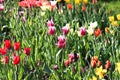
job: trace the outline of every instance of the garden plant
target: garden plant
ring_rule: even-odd
[[[120,80],[120,13],[116,14],[110,14],[110,12],[107,12],[106,3],[101,4],[98,0],[59,0],[55,1],[37,0],[0,0],[0,79],[3,80]]]

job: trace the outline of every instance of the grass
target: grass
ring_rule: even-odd
[[[120,12],[120,1],[109,1],[111,2],[106,2],[106,5],[108,9],[108,11],[110,14],[111,15],[119,14]]]

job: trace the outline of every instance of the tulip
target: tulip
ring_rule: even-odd
[[[53,68],[55,69],[53,70],[55,70],[59,69],[58,68],[57,64],[56,66],[55,64]]]
[[[95,4],[97,3],[97,0],[92,0],[92,3]]]
[[[30,50],[32,49],[28,48],[24,48],[24,53],[29,56],[30,54]]]
[[[54,35],[56,30],[57,29],[53,26],[54,27],[49,27],[48,30],[48,34],[50,35]]]
[[[0,0],[0,3],[3,3],[4,1],[5,0]]]
[[[86,29],[83,27],[81,27],[79,33],[78,34],[79,36],[83,36],[86,35]]]
[[[68,10],[72,10],[73,7],[72,4],[67,4],[67,8]]]
[[[94,60],[91,61],[91,65],[94,69],[96,66],[96,61]]]
[[[69,65],[69,60],[66,60],[65,59],[64,64],[67,68],[70,64]]]
[[[4,8],[3,4],[0,4],[0,10],[1,12]]]
[[[14,45],[14,50],[19,50],[20,48],[20,42],[15,42]]]
[[[20,63],[20,56],[14,56],[13,59],[13,64],[16,65]]]
[[[1,61],[5,64],[8,64],[9,62],[9,57],[8,56],[4,56]]]
[[[7,53],[7,49],[5,48],[0,48],[0,51],[2,55],[5,55]]]
[[[9,40],[5,40],[4,43],[5,48],[9,49],[11,46],[11,41]]]
[[[99,27],[94,33],[97,38],[101,33],[101,31]]]
[[[62,30],[63,34],[67,35],[69,31],[69,24],[65,26],[62,28]]]
[[[48,28],[49,27],[53,27],[54,25],[54,24],[53,20],[49,20],[47,23]]]

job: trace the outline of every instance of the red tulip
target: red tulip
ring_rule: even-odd
[[[101,33],[101,31],[99,27],[95,32],[96,33],[94,33],[97,38]]]
[[[9,40],[5,40],[4,43],[5,48],[9,49],[11,46],[11,41]]]
[[[70,10],[72,10],[73,7],[72,4],[67,4],[67,8]]]
[[[0,48],[0,51],[2,55],[5,55],[7,53],[7,49],[5,48]]]
[[[65,60],[64,63],[64,64],[67,68],[69,65],[69,60]]]
[[[19,50],[20,48],[20,42],[15,42],[14,45],[14,50]]]
[[[28,48],[24,48],[24,52],[26,55],[30,55],[30,50],[32,49]]]
[[[14,56],[13,59],[13,64],[16,65],[20,63],[20,56]]]
[[[1,61],[5,64],[7,64],[9,61],[9,57],[8,56],[4,56]]]
[[[94,60],[91,61],[91,65],[94,69],[96,66],[96,61]]]

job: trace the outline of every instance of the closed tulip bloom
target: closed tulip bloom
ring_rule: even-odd
[[[54,35],[56,30],[57,29],[53,26],[54,27],[49,27],[48,30],[48,34],[50,35]]]
[[[99,27],[97,30],[96,29],[94,33],[97,38],[101,33],[101,31]]]
[[[120,20],[120,14],[117,14],[117,20]]]
[[[62,43],[66,42],[66,37],[64,35],[60,35],[59,37],[58,35],[58,42]]]
[[[64,63],[65,66],[68,67],[70,65],[69,60],[65,60]]]
[[[83,0],[75,0],[75,4],[77,5],[81,3],[80,2]]]
[[[62,29],[63,34],[67,35],[69,31],[69,26],[64,26]]]
[[[14,45],[14,50],[19,50],[20,48],[20,42],[15,42]]]
[[[4,63],[2,64],[8,64],[9,62],[9,57],[8,56],[4,56],[1,61]]]
[[[18,65],[20,62],[20,56],[14,56],[13,59],[13,63],[14,65]]]
[[[0,0],[1,3],[5,2],[3,1],[5,0]]]
[[[58,42],[57,44],[58,48],[64,48],[66,46],[66,42],[60,43],[62,42]]]
[[[66,46],[66,37],[61,35],[59,36],[58,37],[58,43],[57,44],[58,48],[62,48]]]
[[[112,22],[114,21],[114,16],[109,16],[109,21]]]
[[[7,49],[5,48],[0,48],[0,51],[2,55],[5,55],[7,53]]]
[[[9,40],[5,40],[4,43],[5,48],[9,49],[11,46],[11,41]]]
[[[67,3],[70,3],[70,0],[63,0]]]
[[[47,23],[48,28],[49,27],[53,27],[54,25],[54,24],[53,20],[49,20]]]
[[[86,29],[83,27],[81,27],[78,34],[79,36],[83,36],[86,35]]]
[[[53,68],[55,69],[53,70],[55,70],[59,69],[58,68],[57,64],[56,66],[55,64]]]
[[[112,25],[118,27],[116,26],[120,26],[119,25],[117,21],[113,21],[112,24]]]
[[[0,10],[1,12],[4,8],[3,4],[0,4]]]
[[[92,68],[95,68],[96,66],[96,61],[94,60],[92,60],[91,63]]]
[[[30,54],[30,50],[32,49],[28,48],[24,48],[24,53],[29,56]]]
[[[83,0],[83,3],[86,4],[88,3],[88,0]]]
[[[97,0],[92,0],[92,3],[95,4],[97,3]]]
[[[67,8],[68,10],[72,10],[73,7],[72,4],[67,4]]]

